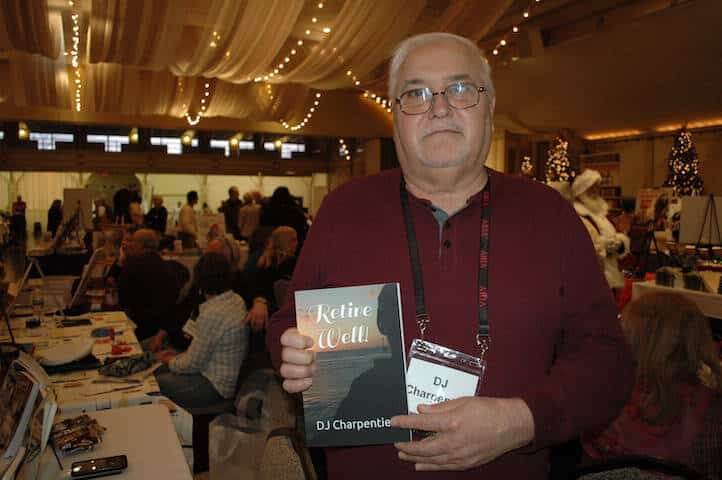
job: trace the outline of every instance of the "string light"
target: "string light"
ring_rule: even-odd
[[[291,124],[285,121],[286,120],[281,120],[281,125],[285,128],[292,131],[296,131],[306,126],[310,121],[320,104],[320,100],[322,96],[321,92],[316,92],[314,97],[315,99],[312,104],[312,106],[308,108],[303,118],[299,123],[295,124]]]
[[[347,160],[351,160],[350,152],[349,151],[348,146],[345,142],[343,138],[339,139],[339,141],[340,146],[339,149],[339,155],[343,157]]]
[[[501,48],[507,46],[509,42],[506,38],[512,34],[515,34],[519,32],[521,23],[527,21],[530,17],[531,11],[534,5],[540,3],[542,0],[535,0],[523,11],[521,20],[512,26],[511,32],[504,35],[502,37],[492,50],[492,54],[497,57],[501,52]],[[516,56],[514,60],[518,59]]]
[[[210,82],[206,81],[204,84],[204,88],[200,103],[201,103],[201,107],[199,111],[196,112],[195,116],[192,116],[187,110],[184,115],[189,125],[194,126],[198,124],[205,113],[207,108],[207,99],[210,95]],[[179,78],[180,91],[182,91],[182,83]]]
[[[82,79],[79,61],[80,41],[80,35],[79,14],[73,10],[71,14],[72,24],[72,46],[70,54],[71,56],[71,65],[73,69],[74,95],[75,112],[80,112],[82,108],[81,97],[82,83]],[[73,2],[69,2],[69,6],[73,6]]]

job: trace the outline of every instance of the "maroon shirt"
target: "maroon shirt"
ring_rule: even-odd
[[[412,464],[398,459],[394,445],[327,449],[329,478],[432,478],[541,479],[548,475],[548,447],[572,438],[588,428],[605,424],[622,409],[632,385],[632,360],[618,323],[612,296],[599,267],[589,236],[571,206],[552,189],[532,181],[489,171],[491,186],[491,216],[489,262],[489,321],[492,340],[485,379],[479,391],[480,396],[524,398],[535,419],[535,439],[532,445],[506,455],[482,467],[464,472],[415,473]],[[310,231],[288,291],[291,296],[295,290],[393,282],[400,282],[406,346],[419,334],[414,318],[415,307],[412,274],[399,195],[400,170],[391,170],[373,176],[352,180],[327,196]],[[446,222],[441,233],[429,202],[410,196],[410,205],[418,238],[427,308],[431,320],[425,339],[472,355],[479,355],[475,340],[478,324],[478,263],[480,230],[481,194],[476,195]],[[294,302],[291,297],[269,323],[267,340],[276,367],[280,364],[280,335],[295,324]]]

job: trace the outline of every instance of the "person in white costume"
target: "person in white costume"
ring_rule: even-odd
[[[609,207],[606,201],[600,194],[599,186],[601,179],[600,173],[594,170],[588,169],[577,176],[571,187],[574,207],[588,231],[592,240],[602,269],[610,288],[620,288],[624,286],[624,277],[617,264],[617,260],[629,253],[630,243],[629,237],[616,231],[615,227],[607,217]]]

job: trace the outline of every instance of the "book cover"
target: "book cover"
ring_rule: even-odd
[[[382,444],[411,440],[410,431],[390,427],[390,420],[394,415],[408,414],[405,373],[406,369],[399,287],[397,283],[369,285],[299,291],[295,292],[297,329],[314,340],[313,350],[316,354],[317,370],[311,387],[303,393],[305,432],[307,446],[349,446]]]
[[[22,443],[24,436],[29,424],[31,416],[39,390],[39,385],[29,372],[24,369],[17,360],[12,363],[0,388],[0,440],[0,451],[3,458],[9,458],[14,457]]]

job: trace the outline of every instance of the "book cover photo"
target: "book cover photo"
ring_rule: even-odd
[[[406,369],[399,287],[398,283],[380,284],[300,291],[295,291],[297,330],[315,340],[312,349],[316,354],[317,370],[311,387],[303,393],[304,419],[307,446],[352,446],[382,444],[411,440],[410,430],[391,428],[390,419],[394,416],[408,413],[405,375]]]

